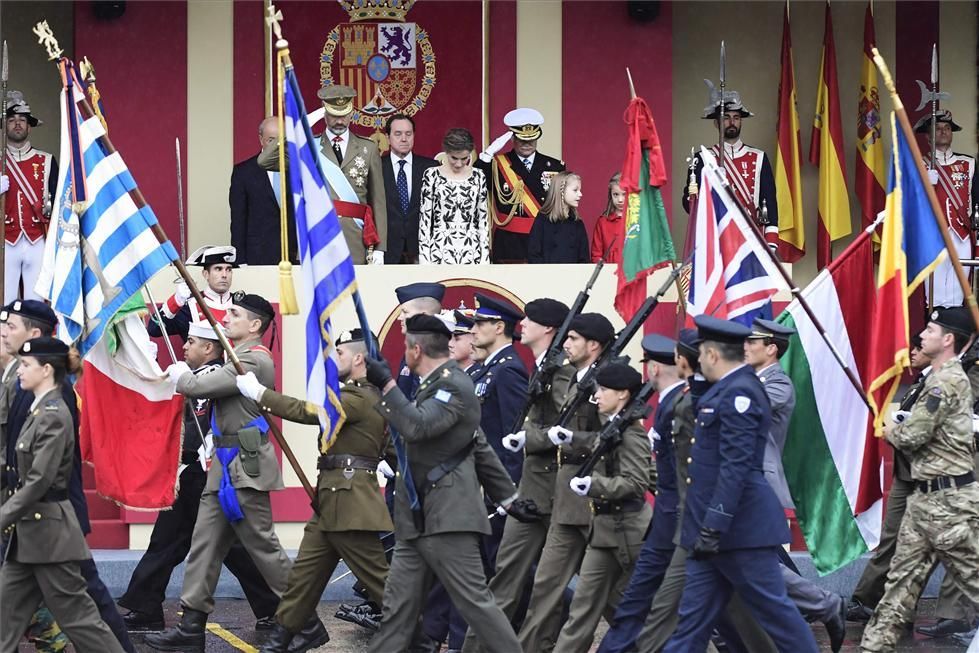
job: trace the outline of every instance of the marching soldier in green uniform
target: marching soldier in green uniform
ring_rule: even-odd
[[[645,534],[652,516],[652,509],[645,499],[646,492],[652,484],[652,464],[647,436],[639,420],[626,427],[620,444],[602,457],[591,475],[572,478],[569,485],[575,494],[590,498],[593,515],[586,550],[568,620],[562,629],[554,648],[555,652],[589,652],[603,610],[616,606],[629,579],[643,543]],[[606,420],[611,419],[626,408],[642,386],[642,375],[625,363],[609,363],[596,372],[597,389],[594,396],[599,413]]]
[[[318,514],[314,514],[307,523],[297,557],[289,576],[289,582],[276,614],[276,625],[262,653],[295,653],[318,647],[330,640],[325,630],[313,641],[296,636],[316,613],[316,607],[341,557],[366,588],[371,615],[378,621],[388,566],[378,532],[392,530],[393,526],[379,488],[376,472],[379,461],[385,453],[387,437],[384,418],[372,408],[380,396],[365,379],[367,350],[363,331],[356,329],[342,334],[336,340],[338,372],[342,383],[340,401],[346,417],[334,441],[329,443],[320,435],[317,490]],[[319,424],[322,407],[278,393],[264,386],[250,373],[236,378],[240,392],[275,415],[296,423]]]
[[[585,553],[592,514],[588,500],[571,491],[570,482],[579,468],[589,457],[600,422],[595,405],[585,401],[569,420],[568,428],[553,424],[542,428],[545,439],[557,448],[557,469],[550,525],[541,558],[536,572],[527,616],[519,634],[522,650],[526,653],[552,650],[561,628],[561,607],[565,590],[578,569]],[[614,328],[607,318],[597,313],[582,313],[573,319],[564,346],[571,369],[569,374],[556,373],[553,385],[561,397],[562,406],[578,392],[578,383],[613,338]],[[528,429],[528,448],[533,446],[530,441],[533,436]]]
[[[271,590],[281,597],[286,589],[291,564],[274,531],[269,492],[283,488],[280,466],[267,434],[268,428],[257,403],[240,395],[236,384],[237,370],[230,362],[220,369],[199,377],[192,373],[186,363],[178,362],[167,368],[167,374],[177,385],[177,391],[189,398],[209,398],[213,400],[211,426],[215,449],[214,457],[203,493],[191,544],[181,597],[183,616],[178,625],[165,631],[146,635],[145,642],[158,650],[203,652],[207,617],[214,608],[214,594],[223,561],[236,538],[249,554]],[[262,337],[274,319],[274,310],[267,300],[257,295],[239,292],[234,295],[223,321],[227,337],[236,343],[235,352],[245,370],[254,372],[259,382],[268,387],[274,386],[274,366],[271,353],[262,343]],[[315,615],[303,630],[303,636],[312,641],[325,628]]]
[[[31,411],[17,439],[16,446],[19,486],[0,508],[0,530],[10,534],[5,563],[0,568],[0,651],[16,651],[21,637],[42,599],[78,651],[104,651],[121,653],[124,649],[100,616],[94,600],[89,596],[78,562],[91,557],[75,512],[68,498],[68,487],[74,460],[74,428],[71,414],[61,395],[60,385],[67,373],[68,346],[50,336],[28,340],[19,350],[20,362],[17,372],[22,388],[35,396]]]
[[[974,534],[979,528],[979,488],[975,480],[975,446],[972,422],[972,395],[969,380],[956,356],[975,331],[969,309],[957,307],[935,310],[922,335],[922,352],[932,358],[932,371],[926,379],[919,398],[910,411],[895,415],[897,424],[884,431],[888,441],[909,455],[915,489],[908,498],[906,512],[902,521],[883,596],[864,632],[860,649],[864,651],[894,651],[903,624],[912,615],[925,581],[936,560],[942,562],[963,595],[974,604],[979,604],[979,541]]]
[[[406,365],[422,379],[413,405],[397,387],[385,362],[368,360],[367,380],[383,391],[377,409],[399,433],[406,444],[407,458],[421,505],[420,510],[412,511],[403,474],[398,476],[395,500],[395,527],[397,542],[385,591],[381,626],[367,648],[374,653],[389,653],[406,650],[429,586],[436,577],[445,587],[454,606],[474,630],[485,650],[505,653],[519,651],[519,642],[488,588],[480,556],[479,539],[490,531],[473,456],[481,438],[477,436],[481,410],[471,380],[450,357],[448,351],[449,329],[440,318],[419,314],[406,319]],[[511,500],[515,495],[515,488],[507,476]],[[498,460],[499,472],[507,474]]]

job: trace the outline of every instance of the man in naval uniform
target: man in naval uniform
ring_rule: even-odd
[[[934,169],[931,156],[925,156],[925,164],[929,169],[929,179],[934,188],[941,209],[946,218],[949,231],[959,258],[972,259],[975,249],[975,236],[973,232],[972,219],[979,201],[979,190],[974,182],[977,160],[972,156],[952,151],[953,133],[962,129],[953,119],[950,111],[945,110],[936,114],[934,153]],[[931,306],[957,306],[963,303],[963,292],[951,262],[946,259],[933,272],[934,297],[930,298]],[[930,134],[932,117],[929,112],[915,124],[915,132]]]
[[[554,175],[565,170],[564,162],[538,152],[538,141],[542,134],[543,116],[536,109],[518,108],[507,113],[503,120],[509,131],[499,137],[479,155],[475,165],[483,171],[490,185],[490,212],[493,228],[492,259],[494,263],[524,263],[527,259],[527,243],[530,230],[544,200]],[[507,152],[500,151],[512,140],[512,149]]]
[[[723,167],[733,193],[740,204],[748,210],[750,216],[763,230],[769,247],[776,248],[778,243],[778,210],[774,177],[770,161],[763,150],[746,145],[741,139],[742,120],[755,115],[744,106],[738,93],[730,90],[731,99],[724,104],[723,113],[719,113],[719,103],[713,96],[701,118],[714,121],[715,129],[719,128],[719,121],[723,121],[724,158]],[[699,185],[703,163],[699,152],[694,155],[694,174]],[[682,204],[685,210],[690,213],[690,198],[686,182],[683,186]],[[707,150],[717,159],[721,153],[716,144]]]
[[[57,191],[58,165],[53,154],[35,149],[30,142],[31,129],[43,123],[34,115],[20,91],[7,91],[5,125],[7,139],[6,158],[6,181],[0,183],[10,188],[0,188],[4,196],[5,252],[4,305],[20,297],[19,287],[23,281],[23,299],[40,299],[35,290],[42,263],[45,238],[49,222],[52,202]]]
[[[191,254],[185,265],[201,267],[205,286],[200,291],[216,321],[221,322],[232,303],[230,288],[233,282],[233,269],[238,267],[236,247],[231,246],[203,246]],[[183,341],[187,340],[190,323],[207,323],[202,310],[193,297],[185,281],[179,280],[174,295],[167,299],[161,308],[163,323],[163,330],[155,316],[150,319],[146,329],[151,337],[162,337],[165,331],[167,336],[179,335]]]

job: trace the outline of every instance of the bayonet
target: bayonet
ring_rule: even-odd
[[[177,192],[178,205],[177,209],[178,215],[178,232],[180,253],[182,259],[186,259],[186,231],[183,201],[182,175],[181,152],[180,140],[178,136],[175,140],[176,162]]]

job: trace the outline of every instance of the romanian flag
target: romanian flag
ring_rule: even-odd
[[[884,151],[877,70],[872,58],[872,49],[875,45],[875,35],[873,15],[869,3],[865,13],[864,34],[864,43],[858,111],[857,138],[855,165],[855,175],[856,195],[861,207],[862,224],[866,226],[873,223],[879,213],[884,209],[885,199],[884,184],[885,180]],[[879,237],[875,236],[874,240],[879,242]]]
[[[618,287],[614,304],[617,311],[627,322],[647,297],[645,278],[651,270],[675,258],[675,251],[670,232],[670,228],[660,188],[667,181],[665,161],[653,118],[649,107],[642,98],[635,97],[630,102],[624,116],[628,129],[627,150],[621,173],[620,186],[626,194],[625,223],[625,239],[622,252],[622,262],[618,267]]]
[[[819,166],[817,249],[817,264],[819,268],[825,267],[832,258],[832,242],[851,234],[850,208],[847,190],[836,59],[830,5],[827,1],[825,15],[825,29],[819,76],[816,107],[810,145],[810,163]]]
[[[885,410],[894,396],[904,369],[910,365],[909,342],[908,298],[948,254],[909,143],[892,113],[893,150],[888,182],[877,282],[877,295],[872,320],[869,398],[875,413],[875,431],[879,435],[882,429]]]
[[[775,180],[779,222],[779,253],[782,259],[790,263],[798,261],[805,253],[805,229],[802,200],[800,131],[788,9],[787,3],[784,12],[781,52],[781,75],[779,89],[777,135],[778,148],[775,159]]]

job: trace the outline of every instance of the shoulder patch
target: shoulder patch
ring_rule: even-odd
[[[738,413],[742,413],[746,412],[749,408],[751,404],[750,398],[743,396],[736,396],[734,402],[734,406]]]
[[[942,398],[942,393],[941,388],[937,387],[931,389],[925,401],[925,407],[928,412],[933,414],[937,412],[941,404]]]
[[[436,392],[434,399],[444,403],[448,403],[451,399],[452,395],[449,391],[441,389]]]

